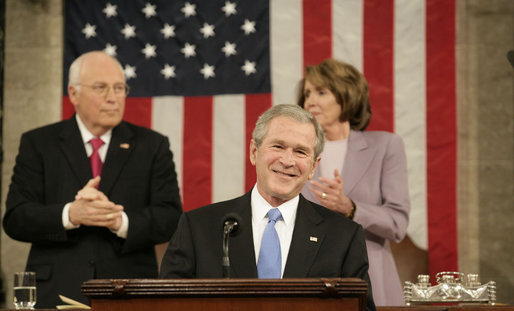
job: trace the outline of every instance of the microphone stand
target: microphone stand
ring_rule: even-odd
[[[230,270],[229,247],[229,238],[231,233],[236,231],[238,227],[238,220],[231,218],[224,221],[223,234],[223,244],[222,251],[223,249],[222,264],[222,272],[223,278],[230,278]]]

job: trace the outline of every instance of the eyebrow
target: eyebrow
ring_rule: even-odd
[[[307,151],[314,151],[314,148],[310,148],[309,146],[297,144],[291,147],[294,149],[299,149]],[[279,139],[275,139],[270,141],[270,144],[275,144],[288,145],[290,144],[285,144],[287,143],[283,140]]]

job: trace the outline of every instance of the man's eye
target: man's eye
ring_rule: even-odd
[[[96,91],[102,92],[103,91],[107,88],[106,87],[105,85],[96,85],[92,87],[94,88],[93,89]]]

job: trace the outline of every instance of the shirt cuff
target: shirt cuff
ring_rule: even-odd
[[[64,229],[68,230],[75,229],[80,227],[80,223],[79,225],[74,225],[69,219],[69,210],[71,203],[67,203],[64,207],[63,209],[62,216],[62,221]]]
[[[128,234],[128,230],[129,222],[128,217],[125,212],[122,212],[122,223],[118,231],[111,231],[114,233],[119,237],[125,239],[126,239]]]

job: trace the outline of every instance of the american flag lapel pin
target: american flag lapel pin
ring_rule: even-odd
[[[310,241],[314,242],[318,242],[318,238],[314,236],[310,236]]]
[[[130,144],[126,143],[122,143],[121,145],[120,143],[120,148],[124,149],[128,149],[130,148]]]

